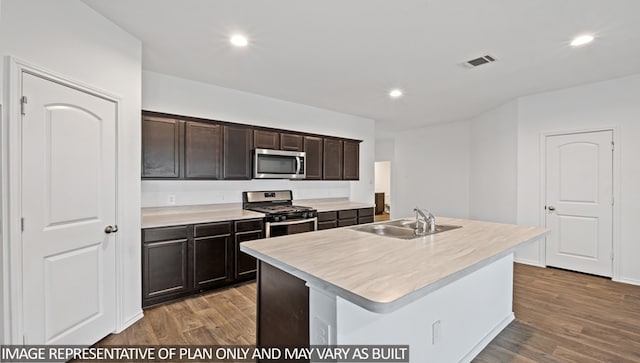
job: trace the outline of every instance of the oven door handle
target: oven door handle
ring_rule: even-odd
[[[268,226],[280,226],[287,225],[300,224],[304,223],[313,222],[317,223],[317,217],[313,217],[315,218],[309,218],[305,219],[295,220],[280,222],[267,222]]]

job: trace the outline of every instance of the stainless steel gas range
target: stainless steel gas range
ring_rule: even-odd
[[[312,231],[317,230],[317,211],[311,207],[299,206],[294,206],[292,203],[293,198],[291,190],[281,190],[279,191],[253,191],[243,192],[243,209],[259,212],[265,214],[265,234],[266,238]]]

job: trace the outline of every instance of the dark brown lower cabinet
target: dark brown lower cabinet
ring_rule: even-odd
[[[350,209],[352,210],[344,210],[338,211],[338,227],[341,227],[354,225],[358,224],[358,217],[357,213],[358,211],[354,209]]]
[[[336,211],[318,212],[318,230],[321,230],[354,225],[368,223],[372,223],[374,220],[374,208],[362,208],[358,209],[354,209]]]
[[[170,301],[190,295],[255,277],[256,261],[248,262],[241,256],[252,257],[244,254],[238,255],[235,248],[239,248],[238,241],[262,238],[262,219],[258,219],[249,226],[255,230],[247,232],[240,227],[238,235],[234,233],[236,222],[221,222],[170,227],[150,228],[142,230],[142,256],[143,308]],[[236,261],[236,255],[241,258]],[[238,271],[240,277],[236,278]]]
[[[257,345],[264,347],[278,346],[301,347],[308,347],[310,343],[309,336],[309,290],[304,281],[264,262],[260,261],[259,266],[257,291],[258,295],[257,306]]]
[[[150,305],[178,298],[186,294],[190,289],[190,285],[188,265],[188,249],[187,226],[158,228],[151,230],[143,230],[142,237],[142,263],[143,305]]]
[[[195,229],[193,245],[193,288],[199,292],[215,287],[224,285],[232,280],[232,270],[231,263],[233,260],[233,256],[231,248],[231,222],[220,222],[207,224],[195,225]]]
[[[245,220],[142,229],[142,279],[143,289],[142,304],[143,308],[170,301],[193,294],[243,281],[255,279],[258,263],[255,258],[240,251],[240,245],[247,241],[264,238],[264,224],[262,219]],[[318,213],[318,230],[373,222],[373,207],[347,210],[322,212]],[[309,231],[309,226],[304,224],[290,226],[288,234],[300,233]]]
[[[235,279],[239,281],[242,280],[250,280],[256,278],[257,265],[257,261],[254,257],[240,251],[240,246],[242,242],[264,238],[263,223],[262,219],[254,219],[256,220],[236,221],[235,224],[235,254],[236,258],[235,265]]]
[[[317,217],[318,223],[318,230],[322,230],[334,228],[337,228],[337,212],[335,211],[329,211],[325,212],[319,212]]]
[[[363,224],[370,223],[374,222],[374,208],[362,208],[358,210],[358,224]]]

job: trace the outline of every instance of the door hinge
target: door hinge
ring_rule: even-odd
[[[24,232],[24,218],[21,218],[21,231]]]
[[[26,96],[22,96],[20,100],[21,106],[21,113],[23,116],[26,115],[25,105],[28,103],[28,100]]]
[[[27,344],[27,339],[26,335],[23,335],[23,346]]]
[[[611,150],[614,151],[615,144],[614,141],[611,141]]]

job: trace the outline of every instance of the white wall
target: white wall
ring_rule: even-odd
[[[141,80],[141,43],[137,40],[78,0],[51,1],[45,0],[5,0],[1,2],[0,35],[0,54],[13,56],[29,63],[120,97],[121,105],[118,135],[118,153],[126,157],[119,158],[118,171],[119,175],[118,190],[118,243],[125,251],[126,259],[121,262],[123,267],[121,285],[123,307],[117,324],[121,326],[141,313],[140,253],[140,138]],[[16,120],[10,120],[4,126],[15,127]],[[6,181],[3,174],[3,186]],[[7,226],[3,225],[3,233]],[[22,343],[17,340],[13,343]]]
[[[391,205],[390,177],[391,177],[391,161],[375,161],[375,193],[384,193],[384,203]]]
[[[520,98],[518,105],[519,120],[518,129],[518,224],[544,225],[541,212],[544,202],[541,195],[540,169],[542,164],[540,156],[540,139],[543,132],[569,131],[615,127],[616,152],[618,157],[614,161],[614,189],[617,189],[616,208],[620,216],[614,223],[618,228],[614,234],[614,246],[617,242],[619,248],[614,258],[614,279],[640,284],[640,246],[637,227],[640,216],[640,163],[637,158],[640,154],[640,75],[627,77]],[[536,244],[520,252],[518,258],[527,260],[534,263],[542,263],[540,256],[544,254],[544,244]]]
[[[395,140],[392,174],[392,189],[394,196],[394,217],[408,216],[412,207],[416,204],[430,208],[437,214],[528,225],[544,226],[541,175],[542,165],[540,144],[543,133],[609,128],[615,128],[616,151],[614,163],[614,173],[616,194],[614,245],[614,279],[640,285],[640,246],[635,228],[640,215],[640,164],[637,159],[640,154],[640,104],[640,74],[627,77],[523,97],[463,122],[430,126],[401,133]],[[544,242],[536,242],[516,252],[516,261],[540,265],[545,265]]]
[[[394,157],[394,139],[376,139],[375,144],[375,161],[392,161]]]
[[[484,113],[470,120],[470,193],[469,213],[470,218],[489,221],[507,223],[515,223],[517,212],[517,103],[515,100],[492,110]]]
[[[394,143],[394,153],[392,165],[391,190],[394,200],[394,204],[391,210],[391,217],[396,218],[414,216],[412,210],[417,206],[426,208],[436,215],[441,216],[464,218],[469,218],[470,138],[470,128],[468,120],[467,121],[442,124],[401,132],[396,135]]]
[[[142,181],[142,203],[144,207],[167,205],[168,194],[176,195],[176,205],[241,202],[241,191],[267,189],[293,189],[295,199],[338,197],[347,197],[354,201],[373,203],[374,195],[374,140],[375,126],[373,120],[344,114],[207,84],[147,71],[143,73],[143,94],[142,101],[143,109],[168,113],[300,131],[363,140],[360,146],[360,181],[306,181],[266,180],[236,181]]]

